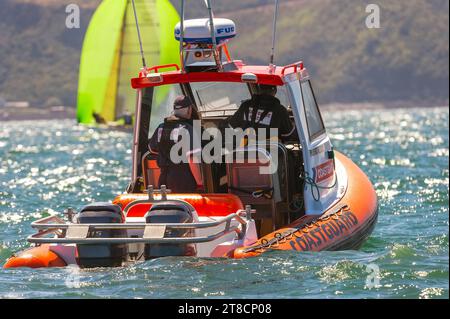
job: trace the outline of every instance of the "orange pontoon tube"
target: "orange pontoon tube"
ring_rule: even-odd
[[[337,153],[337,159],[343,163],[349,175],[349,184],[345,195],[334,205],[322,215],[309,215],[299,219],[287,227],[278,230],[260,239],[253,245],[236,249],[231,257],[238,258],[243,258],[256,256],[270,249],[279,250],[313,251],[332,250],[345,250],[358,249],[372,232],[377,220],[378,212],[378,205],[376,193],[366,175],[349,159],[341,154]],[[359,190],[365,190],[362,194]]]

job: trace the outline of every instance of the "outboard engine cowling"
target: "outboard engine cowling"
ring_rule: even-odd
[[[179,202],[170,201],[159,203],[155,203],[145,216],[146,223],[155,224],[186,223],[193,223],[194,219],[192,209],[190,206]],[[145,259],[149,259],[170,256],[196,256],[196,248],[195,244],[190,244],[182,243],[178,244],[146,244],[144,253]],[[194,229],[171,228],[167,228],[165,234],[165,238],[172,238],[193,237],[195,233]]]
[[[121,266],[127,255],[127,244],[77,244],[77,255],[76,259],[79,266],[88,268],[95,267],[110,267]],[[120,206],[107,203],[94,203],[83,208],[77,216],[77,221],[79,224],[124,223],[124,217]],[[127,232],[125,229],[121,230],[112,230],[106,229],[104,230],[89,230],[88,238],[110,238],[127,237]]]

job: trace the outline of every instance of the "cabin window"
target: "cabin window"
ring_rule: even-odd
[[[289,100],[288,97],[287,90],[285,86],[277,86],[277,93],[275,96],[280,102],[281,104],[287,108],[290,106]],[[252,95],[257,94],[258,94],[259,90],[258,89],[259,84],[250,84],[249,87]]]
[[[303,102],[305,110],[305,114],[308,128],[309,137],[311,141],[315,139],[324,133],[325,133],[325,127],[312,89],[310,81],[305,81],[301,83]]]
[[[233,115],[243,101],[249,99],[251,96],[247,84],[230,82],[201,82],[197,83],[191,83],[192,92],[196,101],[197,106],[202,118],[215,117],[224,117]]]
[[[276,98],[278,98],[279,99],[281,104],[287,108],[290,108],[290,105],[287,93],[286,87],[284,86],[279,86],[277,87],[277,91]]]
[[[163,86],[158,86],[153,88],[153,93],[152,100],[150,118],[149,133],[151,137],[151,135],[161,123],[163,123],[165,118],[170,116],[173,112],[173,104],[177,96],[182,95],[182,88],[178,85],[165,85]]]
[[[231,116],[235,113],[242,103],[242,102],[251,98],[253,94],[257,94],[258,91],[255,84],[248,85],[244,83],[224,82],[200,82],[196,83],[191,83],[192,92],[202,118],[219,117],[226,117]],[[277,89],[277,94],[276,96],[285,107],[288,107],[289,103],[285,87],[279,86]]]

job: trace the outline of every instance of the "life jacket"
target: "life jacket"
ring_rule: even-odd
[[[170,159],[170,153],[172,148],[177,142],[181,140],[181,134],[179,133],[181,129],[185,129],[190,133],[188,134],[193,134],[192,120],[181,119],[175,117],[171,117],[165,119],[164,123],[158,128],[158,147],[159,149],[158,164],[160,167],[165,166],[170,166],[179,164],[177,163],[173,163]]]
[[[258,128],[264,128],[277,127],[273,125],[274,113],[274,111],[281,107],[280,101],[276,98],[268,95],[259,95],[252,97],[252,99],[245,102],[246,103],[244,113],[243,123],[242,127],[244,130],[248,128],[253,128],[256,132]]]

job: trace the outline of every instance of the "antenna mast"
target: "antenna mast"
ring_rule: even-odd
[[[222,65],[220,59],[220,57],[217,51],[217,41],[215,32],[214,21],[214,17],[211,4],[211,0],[205,0],[205,3],[207,7],[209,15],[209,21],[210,29],[212,40],[213,52],[216,63],[220,71],[221,69],[222,71]]]
[[[180,52],[181,68],[182,72],[189,72],[193,69],[213,70],[221,72],[225,69],[222,63],[223,53],[224,51],[228,63],[232,63],[227,47],[227,41],[236,35],[235,26],[234,22],[228,19],[215,19],[211,3],[211,0],[204,0],[208,13],[209,17],[205,19],[201,19],[201,25],[196,25],[199,21],[185,20],[185,0],[180,0],[181,6],[181,22],[175,26],[175,38],[180,41]],[[219,26],[219,31],[216,30],[216,26]],[[196,27],[198,31],[193,31]]]
[[[184,49],[183,51],[184,43],[184,18],[185,4],[184,0],[181,0],[181,12],[180,31],[180,57],[181,69],[184,73]]]
[[[142,59],[143,67],[145,71],[147,68],[145,57],[144,53],[143,48],[142,40],[140,31],[138,19],[135,4],[135,0],[132,0],[132,4],[134,13],[135,20],[138,36],[140,47],[140,51]]]
[[[275,52],[276,34],[277,21],[279,5],[279,0],[275,0],[275,7],[273,23],[273,29],[272,46],[270,60],[270,67],[271,69],[274,68],[274,56]]]

